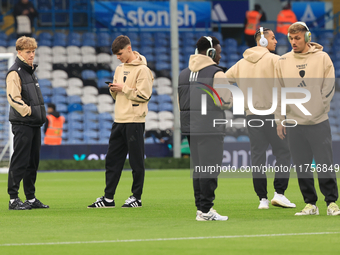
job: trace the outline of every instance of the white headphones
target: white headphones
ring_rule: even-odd
[[[261,38],[260,38],[259,42],[262,47],[267,47],[268,45],[268,41],[265,37],[264,34],[263,27],[260,27]]]
[[[217,49],[213,48],[213,45],[212,38],[208,36],[203,36],[210,42],[210,46],[211,46],[208,50],[207,48],[206,55],[212,58],[213,59],[215,58],[216,54],[216,50]],[[198,54],[198,50],[196,47],[195,52],[195,54]]]
[[[302,22],[298,21],[300,22],[296,22],[293,24],[291,25],[298,24],[299,24],[305,27],[308,30],[305,32],[304,39],[305,37],[305,42],[307,43],[311,41],[311,33],[307,25],[305,24],[307,23]],[[287,36],[289,43],[290,41],[289,34],[288,32]]]

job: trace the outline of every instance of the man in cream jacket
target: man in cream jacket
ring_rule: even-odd
[[[275,191],[273,199],[271,201],[272,205],[289,208],[297,207],[285,197],[284,193],[288,186],[290,162],[290,153],[286,141],[279,138],[276,132],[276,127],[272,108],[273,100],[274,74],[275,66],[279,57],[269,51],[275,51],[277,41],[273,32],[269,29],[261,27],[255,35],[257,46],[248,49],[243,53],[244,58],[239,61],[225,73],[230,83],[237,83],[238,87],[242,90],[245,100],[246,123],[249,135],[251,146],[251,154],[253,183],[255,191],[260,200],[259,209],[269,209],[269,201],[267,195],[267,179],[262,167],[266,165],[266,151],[270,143],[273,153],[276,158],[276,166],[279,170],[275,172],[274,187]],[[248,105],[248,97],[252,97],[252,105]],[[249,89],[252,89],[252,94],[248,94]]]
[[[123,208],[142,207],[141,198],[143,189],[145,172],[144,159],[144,144],[145,118],[148,111],[147,105],[152,93],[153,77],[151,72],[147,65],[146,58],[135,51],[132,51],[130,39],[126,36],[122,35],[116,38],[112,44],[112,51],[122,63],[116,68],[114,76],[113,82],[108,84],[112,96],[115,100],[115,118],[110,135],[108,151],[106,157],[106,182],[105,195],[92,204],[88,208],[115,207],[114,195],[123,169],[124,163],[129,152],[129,160],[132,170],[133,181],[131,191],[132,195],[128,198],[122,206]]]
[[[338,198],[338,191],[336,175],[333,168],[332,141],[330,126],[328,118],[328,112],[330,108],[330,102],[334,94],[335,88],[335,81],[334,66],[328,54],[321,50],[324,48],[319,44],[310,42],[311,38],[310,31],[304,22],[296,22],[289,27],[288,34],[288,38],[292,47],[292,51],[280,57],[276,69],[276,84],[280,93],[278,93],[278,106],[275,113],[277,124],[277,132],[281,139],[288,138],[288,142],[296,172],[297,172],[299,185],[306,205],[302,211],[295,214],[299,216],[304,215],[318,215],[319,211],[316,203],[318,199],[314,184],[313,172],[317,172],[320,189],[325,198],[327,205],[327,215],[340,215],[339,207],[335,203]],[[304,103],[288,104],[286,108],[286,113],[281,112],[281,94],[284,89],[297,90],[297,88],[304,89],[298,92],[286,94],[286,98],[296,100],[305,101]],[[310,169],[314,158],[316,164],[315,169]],[[307,101],[309,93],[310,99]]]

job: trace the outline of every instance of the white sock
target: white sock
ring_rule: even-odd
[[[36,199],[34,198],[27,201],[31,202],[29,203],[33,203]]]
[[[113,199],[104,198],[105,200],[106,201],[110,203],[114,201]]]
[[[10,203],[12,204],[15,200],[16,199],[10,199]]]

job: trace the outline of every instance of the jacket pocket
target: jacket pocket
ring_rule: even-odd
[[[148,103],[143,103],[137,102],[139,103],[133,103],[132,106],[135,118],[136,117],[141,118],[145,118],[146,115],[148,111],[147,104]]]

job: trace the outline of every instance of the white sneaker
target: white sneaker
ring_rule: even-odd
[[[340,210],[337,204],[333,202],[332,203],[331,202],[327,208],[327,215],[331,215],[333,216],[340,215]]]
[[[224,221],[228,220],[228,216],[222,216],[215,211],[212,207],[208,213],[203,213],[203,212],[199,215],[200,219],[198,220],[196,216],[196,219],[199,221]]]
[[[296,206],[295,204],[290,202],[285,196],[276,192],[275,191],[273,199],[271,200],[271,204],[275,206],[278,206],[286,208],[295,208]]]
[[[262,198],[260,201],[260,203],[258,207],[258,209],[269,209],[269,200],[265,198]]]
[[[202,211],[198,210],[197,209],[196,216],[196,220],[199,221],[205,221],[203,217],[202,216]]]
[[[301,212],[298,212],[294,214],[297,216],[314,215],[319,215],[319,210],[317,206],[315,205],[309,204],[309,202]]]

